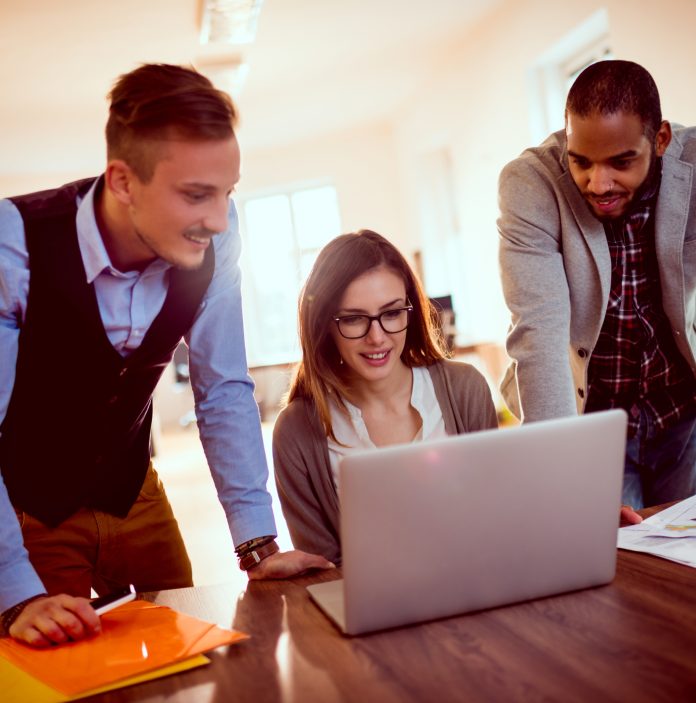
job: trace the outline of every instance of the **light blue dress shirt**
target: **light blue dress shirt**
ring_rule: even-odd
[[[235,546],[257,536],[277,534],[267,487],[268,473],[257,406],[253,394],[253,384],[248,373],[243,332],[239,260],[241,246],[236,209],[231,202],[228,231],[214,237],[215,257],[214,275],[186,339],[189,349],[190,372],[200,436],[219,498],[225,511]],[[162,306],[167,292],[170,265],[158,258],[142,271],[120,272],[113,267],[96,225],[93,187],[79,204],[76,220],[79,244],[88,283],[93,282],[104,328],[115,349],[125,357],[137,348]],[[19,332],[26,313],[29,284],[29,265],[22,218],[10,200],[0,200],[0,424],[4,420],[14,385]],[[2,478],[0,465],[0,612],[44,589],[27,556],[19,526]],[[56,339],[55,344],[71,344],[70,339]]]

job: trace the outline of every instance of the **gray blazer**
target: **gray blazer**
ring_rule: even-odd
[[[503,169],[499,182],[499,202],[500,264],[504,295],[512,317],[506,346],[512,361],[500,387],[505,400],[512,411],[526,422],[583,412],[587,394],[587,371],[591,352],[597,342],[607,306],[611,275],[611,261],[603,224],[593,216],[569,173],[564,130],[552,134],[541,146],[527,150]],[[655,214],[655,241],[665,313],[671,325],[677,347],[696,373],[696,180],[693,173],[696,162],[696,128],[683,128],[673,124],[673,138],[663,158],[663,176]]]

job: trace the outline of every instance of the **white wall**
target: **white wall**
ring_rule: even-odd
[[[564,0],[561,4],[542,0],[510,0],[473,29],[439,50],[438,68],[388,120],[272,150],[254,151],[243,148],[241,196],[297,183],[331,180],[337,187],[344,232],[368,226],[390,237],[408,257],[421,249],[426,269],[426,288],[439,295],[445,286],[454,294],[462,342],[503,340],[507,324],[507,312],[502,301],[497,263],[496,200],[497,177],[502,166],[530,144],[528,72],[538,57],[596,11],[607,8],[611,42],[616,57],[637,60],[652,72],[660,89],[665,117],[687,124],[696,124],[696,92],[691,81],[696,54],[693,30],[696,25],[696,0],[664,0],[658,4],[630,0]],[[444,147],[452,156],[453,200],[460,227],[455,236],[439,241],[424,238],[422,225],[423,155]],[[84,176],[85,172],[63,172],[57,160],[54,173],[16,175],[7,183],[0,174],[0,194],[24,192]]]
[[[336,187],[343,233],[367,227],[404,244],[406,253],[418,243],[408,239],[413,235],[406,226],[391,127],[387,125],[372,125],[328,136],[296,143],[284,148],[265,151],[246,151],[242,140],[242,176],[238,189],[240,198],[289,185],[329,181]]]
[[[455,297],[462,342],[503,340],[508,320],[500,289],[497,259],[497,177],[502,166],[531,144],[528,72],[540,55],[599,9],[607,8],[611,43],[616,57],[638,61],[653,73],[661,92],[665,117],[688,124],[696,123],[696,90],[691,89],[691,74],[696,61],[692,29],[696,26],[696,3],[691,0],[666,0],[660,3],[638,3],[633,0],[568,0],[554,4],[541,0],[511,0],[453,45],[442,47],[439,68],[393,118],[391,126],[358,130],[266,154],[248,153],[245,159],[244,188],[259,188],[300,177],[330,176],[338,187],[345,230],[370,226],[390,237],[407,255],[422,249],[426,271],[441,271]],[[449,150],[453,161],[454,200],[461,229],[453,242],[423,241],[421,202],[423,155],[440,147]],[[440,295],[442,281],[426,278],[426,286]]]
[[[464,331],[476,339],[500,339],[507,324],[507,312],[502,303],[497,271],[496,192],[498,174],[502,166],[530,144],[528,89],[528,71],[539,55],[601,7],[608,9],[611,43],[616,57],[638,61],[652,72],[661,91],[665,117],[693,125],[696,119],[696,91],[684,88],[689,85],[696,60],[692,30],[696,23],[696,3],[690,0],[667,0],[661,3],[638,3],[627,0],[602,2],[570,0],[554,4],[538,0],[510,2],[478,26],[474,32],[443,53],[441,74],[426,86],[396,123],[397,150],[402,167],[405,192],[413,196],[417,193],[418,170],[416,164],[418,156],[438,134],[440,142],[449,144],[454,158],[456,199],[463,228],[461,239],[464,302],[460,303],[459,319],[465,318]],[[414,197],[405,197],[407,222],[417,222]],[[439,255],[422,242],[425,255]]]

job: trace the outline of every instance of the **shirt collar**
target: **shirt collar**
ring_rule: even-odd
[[[137,271],[121,272],[113,265],[105,246],[97,224],[94,206],[96,194],[101,191],[103,184],[103,176],[99,176],[83,198],[78,197],[77,202],[76,226],[79,246],[86,274],[87,284],[93,283],[98,276],[105,272],[120,277],[132,277],[140,275]],[[170,268],[172,266],[161,259],[155,259],[142,273],[152,273]]]

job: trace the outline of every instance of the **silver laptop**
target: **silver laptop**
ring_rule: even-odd
[[[344,458],[340,466],[340,488],[343,579],[307,587],[313,599],[346,634],[352,635],[454,615],[608,583],[615,575],[617,532],[622,485],[627,417],[622,410],[610,411],[357,453]]]

